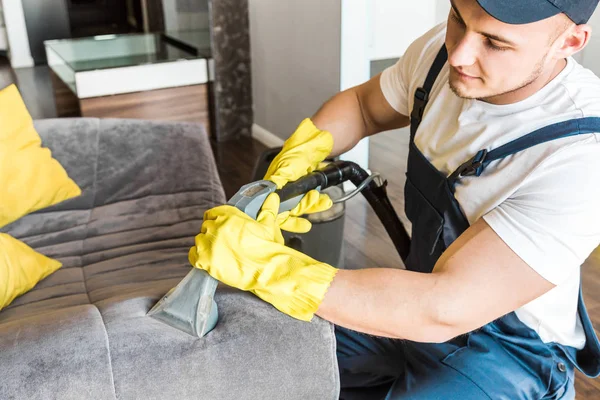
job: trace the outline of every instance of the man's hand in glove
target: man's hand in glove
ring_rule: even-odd
[[[296,207],[289,211],[283,212],[277,215],[277,221],[280,228],[285,231],[299,233],[306,233],[311,229],[312,225],[307,219],[301,217],[302,215],[325,211],[332,207],[333,204],[331,199],[326,194],[321,194],[316,190],[312,190],[307,193]]]
[[[271,163],[264,178],[275,183],[279,189],[289,182],[294,181],[317,169],[326,157],[331,153],[333,145],[333,136],[327,131],[319,130],[308,117],[300,124],[295,132],[285,142],[282,149]],[[299,206],[307,214],[328,210],[332,202],[326,194],[317,195],[315,191],[311,196],[306,195]],[[280,226],[284,230],[299,233],[307,232],[311,226],[308,220],[301,218],[295,218],[296,225],[288,224]],[[309,201],[314,204],[311,208],[307,203]],[[320,201],[315,201],[315,196],[319,197]],[[299,228],[302,230],[294,230]]]
[[[230,286],[251,292],[274,306],[281,311],[297,319],[310,321],[317,310],[337,272],[336,268],[317,261],[304,254],[285,246],[279,224],[292,223],[297,218],[290,213],[278,214],[280,200],[276,194],[271,194],[266,200],[256,221],[232,206],[220,206],[206,212],[201,231],[195,238],[195,246],[190,249],[189,260],[194,267],[203,269],[216,279]]]
[[[264,177],[265,180],[270,180],[276,184],[279,190],[288,182],[294,181],[317,169],[320,163],[331,153],[333,146],[333,136],[327,131],[323,131],[318,129],[311,120],[307,118],[299,125],[297,129],[285,142],[281,150],[271,163]]]

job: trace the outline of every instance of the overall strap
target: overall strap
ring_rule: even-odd
[[[424,110],[429,100],[429,94],[436,79],[447,60],[447,50],[445,44],[444,44],[438,53],[429,71],[423,86],[416,89],[414,97],[414,102],[412,111],[410,116],[411,124],[410,128],[411,138],[411,142],[412,142],[423,117]]]
[[[448,178],[450,186],[453,190],[457,180],[465,176],[480,176],[489,163],[503,158],[542,143],[554,140],[582,134],[596,133],[600,133],[600,117],[589,117],[569,120],[544,127],[490,151],[484,149],[479,151],[473,158],[463,164]]]

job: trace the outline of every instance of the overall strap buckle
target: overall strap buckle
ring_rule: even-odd
[[[448,182],[450,189],[454,192],[456,182],[462,177],[471,176],[480,176],[483,171],[485,167],[485,163],[488,153],[489,152],[485,149],[479,151],[469,160],[463,164],[453,173],[448,177]]]
[[[483,164],[486,158],[488,151],[485,149],[481,150],[473,157],[466,163],[461,166],[457,171],[458,173],[457,177],[460,178],[467,176],[480,176],[484,168]]]
[[[427,103],[429,99],[429,92],[423,88],[420,87],[416,89],[414,97],[414,103],[411,115],[411,119],[415,120],[420,122],[423,116],[424,110]]]
[[[424,82],[423,86],[416,89],[414,97],[414,101],[413,108],[410,115],[410,125],[411,143],[413,143],[416,132],[418,129],[424,114],[424,110],[429,100],[429,94],[433,86],[436,79],[447,60],[447,50],[444,44],[436,56]]]

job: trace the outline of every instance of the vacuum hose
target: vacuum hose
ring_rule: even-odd
[[[346,181],[350,181],[357,187],[369,178],[369,174],[357,164],[349,161],[334,161],[322,169],[310,173],[296,181],[288,183],[277,192],[282,202],[317,188],[323,189],[341,184]],[[380,186],[374,181],[370,181],[362,191],[362,193],[384,226],[402,260],[406,261],[410,248],[410,238],[405,228],[399,219],[387,195],[386,188],[386,182]]]

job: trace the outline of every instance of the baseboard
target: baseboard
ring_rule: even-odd
[[[252,137],[263,144],[269,148],[279,147],[283,145],[284,140],[280,138],[271,132],[264,128],[256,124],[252,124]]]

